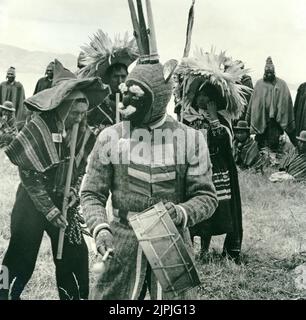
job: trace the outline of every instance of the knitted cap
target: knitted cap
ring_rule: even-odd
[[[48,64],[46,69],[50,69],[49,68],[51,69],[51,67],[54,71],[54,65],[55,65],[54,61],[52,61]]]
[[[135,66],[135,67],[128,76],[126,81],[127,85],[131,82],[135,82],[146,89],[146,90],[151,96],[152,100],[152,104],[149,109],[149,111],[144,119],[143,124],[149,124],[154,122],[158,120],[165,115],[167,106],[170,100],[172,92],[172,85],[171,81],[166,82],[164,78],[163,71],[163,66],[159,63],[154,64],[139,64]]]
[[[7,71],[7,73],[13,73],[15,76],[16,72],[16,69],[15,68],[11,66]]]
[[[266,60],[265,70],[275,71],[275,67],[272,61],[272,58],[269,56]]]

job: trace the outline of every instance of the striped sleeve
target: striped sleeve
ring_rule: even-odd
[[[113,170],[112,165],[103,151],[107,140],[103,140],[102,132],[97,140],[91,155],[84,179],[81,188],[81,203],[84,215],[87,225],[92,233],[100,228],[100,226],[108,226],[108,221],[106,211],[106,203],[110,193],[111,182],[113,175]]]
[[[195,141],[195,150],[191,155],[189,151],[188,162],[188,168],[186,174],[186,195],[187,201],[178,205],[184,208],[188,217],[187,226],[189,227],[193,226],[203,220],[210,218],[216,209],[218,204],[218,202],[215,188],[212,181],[212,168],[208,148],[204,137],[198,130]],[[189,148],[187,144],[187,151]]]

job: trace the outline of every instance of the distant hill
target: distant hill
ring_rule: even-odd
[[[56,58],[63,63],[65,67],[74,72],[77,68],[77,57],[71,54],[60,54],[47,52],[35,51],[31,51],[16,47],[4,44],[0,44],[0,82],[5,81],[7,69],[11,66],[14,66],[16,69],[16,80],[21,82],[25,88],[26,96],[28,97],[32,95],[37,81],[39,78],[44,76],[47,65]]]
[[[49,62],[54,60],[56,58],[62,62],[64,66],[72,71],[76,70],[76,65],[77,57],[71,54],[61,54],[45,52],[37,51],[30,51],[20,48],[3,44],[0,44],[0,69],[1,73],[6,71],[9,66],[15,66],[17,73],[18,77],[18,72],[23,73],[40,74],[44,75],[45,69]],[[0,75],[1,78],[5,78],[5,74],[4,77]]]

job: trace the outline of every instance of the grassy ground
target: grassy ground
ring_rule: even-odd
[[[240,179],[241,192],[243,205],[244,227],[243,255],[241,266],[220,257],[224,236],[214,237],[211,246],[211,251],[204,262],[197,259],[197,264],[202,282],[199,292],[201,299],[298,299],[306,297],[306,293],[295,288],[294,281],[294,268],[306,262],[306,209],[305,205],[306,193],[306,186],[288,182],[280,184],[273,184],[268,181],[267,176],[255,175],[248,172],[240,172]],[[46,236],[42,244],[34,275],[23,294],[23,299],[58,299],[55,288],[54,269],[52,260],[49,241]],[[18,179],[16,169],[6,158],[1,150],[0,155],[0,170],[1,174],[0,193],[0,259],[1,261],[9,239],[9,221],[10,211],[13,205]],[[196,240],[196,253],[200,246]]]

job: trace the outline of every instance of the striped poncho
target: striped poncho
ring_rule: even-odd
[[[240,166],[242,168],[248,168],[254,165],[258,159],[259,157],[259,151],[257,142],[251,138],[249,138],[244,142],[246,143],[241,143],[237,140],[234,140],[233,147],[233,153],[236,164]]]
[[[306,181],[306,155],[305,153],[301,154],[299,154],[297,149],[293,148],[286,156],[281,164],[280,169],[281,171],[285,171],[292,176],[298,181]]]
[[[18,166],[21,180],[35,205],[36,209],[44,215],[50,220],[56,207],[60,207],[62,202],[63,193],[67,176],[70,152],[68,144],[63,138],[55,116],[45,113],[37,116],[29,122],[5,150],[8,157],[12,163]],[[79,129],[71,186],[78,188],[80,177],[84,174],[88,156],[95,142],[95,137],[89,128],[84,127]]]

